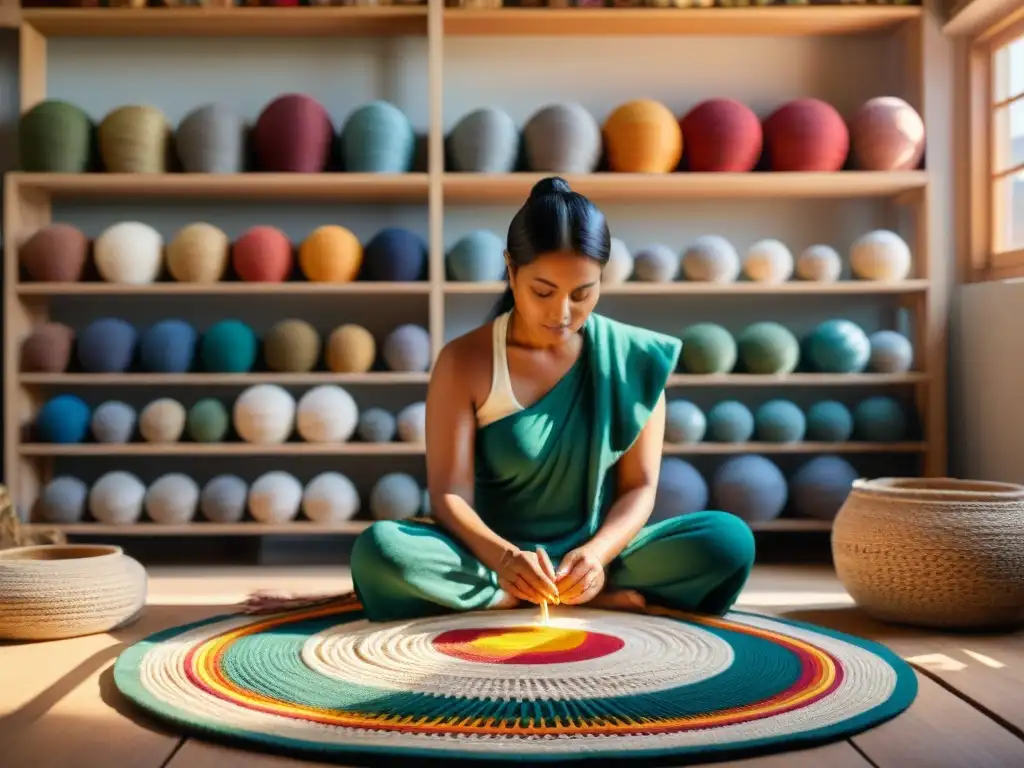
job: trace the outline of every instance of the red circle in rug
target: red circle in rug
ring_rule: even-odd
[[[442,632],[433,639],[432,644],[441,653],[461,660],[492,664],[548,664],[585,661],[606,656],[623,648],[625,644],[620,638],[594,631],[546,626],[519,626],[499,628],[474,628],[458,629]]]

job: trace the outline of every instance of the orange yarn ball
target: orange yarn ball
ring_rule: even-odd
[[[650,99],[639,99],[627,102],[616,108],[607,118],[603,127],[604,140],[609,167],[612,171],[635,173],[669,173],[677,168],[683,153],[683,134],[676,117],[664,104]]]
[[[344,283],[354,281],[358,276],[363,260],[363,249],[361,243],[352,232],[343,227],[335,225],[326,225],[316,229],[304,240],[299,249],[299,262],[301,270],[308,280],[315,282]]]

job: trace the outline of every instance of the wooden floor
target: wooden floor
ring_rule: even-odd
[[[294,768],[319,764],[230,749],[183,737],[133,711],[113,687],[111,668],[118,654],[128,645],[160,629],[228,611],[252,589],[271,587],[309,592],[348,587],[348,575],[340,569],[155,569],[151,569],[150,604],[144,617],[133,626],[117,633],[47,643],[0,645],[0,764],[5,768]],[[812,622],[884,642],[914,665],[920,682],[919,698],[904,715],[850,740],[817,749],[717,764],[736,768],[1024,768],[1024,632],[1006,636],[946,635],[881,626],[861,616],[829,570],[813,567],[761,567],[755,573],[738,607]]]

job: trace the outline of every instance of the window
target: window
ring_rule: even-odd
[[[994,45],[991,51],[991,88],[990,144],[991,148],[989,225],[991,249],[991,268],[997,271],[1019,268],[1024,274],[1024,30],[1020,30],[1012,39]]]

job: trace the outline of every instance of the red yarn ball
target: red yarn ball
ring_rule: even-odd
[[[789,172],[834,172],[843,169],[849,150],[849,133],[846,123],[835,108],[823,101],[811,98],[804,98],[789,102],[780,107],[765,120],[763,125],[764,139],[771,170]]]
[[[308,96],[300,94],[288,94],[279,97],[266,106],[259,116],[252,132],[252,140],[257,162],[262,171],[280,172],[314,173],[323,171],[329,163],[333,133],[333,129],[328,113],[320,103]]]
[[[755,113],[743,103],[730,99],[721,98],[706,100],[693,107],[680,122],[684,138],[684,148],[688,170],[694,172],[748,172],[754,169],[760,157],[763,141],[761,124]]]
[[[232,250],[232,266],[242,281],[249,282],[259,282],[278,283],[287,280],[292,273],[294,261],[291,243],[283,232],[271,226],[256,226],[244,233],[234,244]]]

